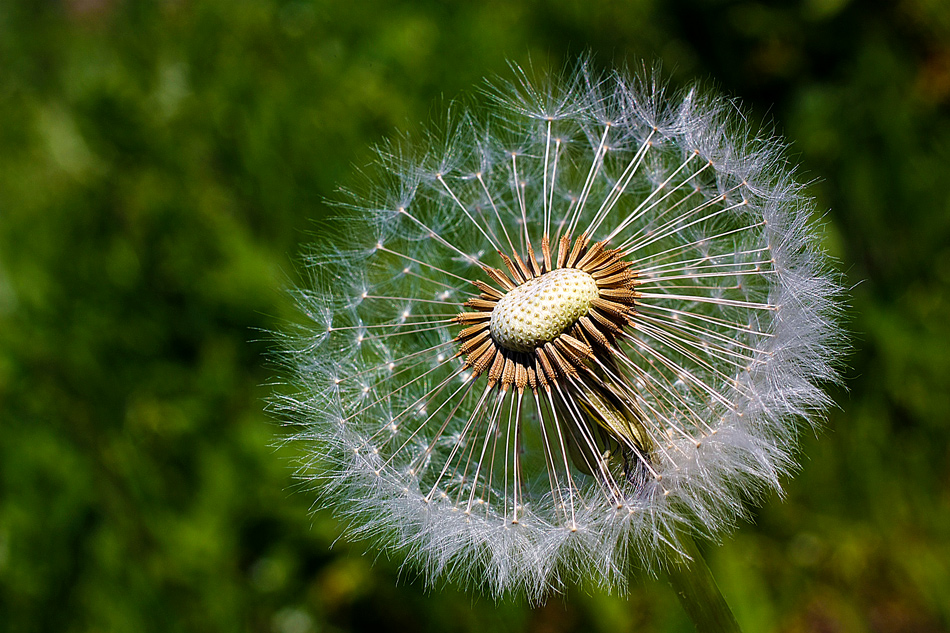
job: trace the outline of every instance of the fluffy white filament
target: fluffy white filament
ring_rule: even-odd
[[[348,519],[351,533],[404,553],[433,580],[444,577],[485,586],[492,594],[523,593],[535,600],[573,580],[622,589],[628,568],[660,565],[682,529],[713,537],[745,514],[745,504],[780,486],[780,478],[794,468],[793,452],[800,430],[815,422],[830,403],[820,384],[836,379],[838,289],[807,221],[814,208],[793,178],[780,142],[749,130],[728,101],[693,90],[673,98],[648,75],[594,77],[582,63],[570,74],[532,82],[519,70],[519,81],[492,88],[491,119],[465,116],[419,150],[394,146],[380,152],[380,168],[364,195],[355,196],[335,235],[324,235],[311,258],[313,287],[297,293],[309,323],[286,337],[283,356],[296,391],[275,401],[309,449],[300,473],[319,490],[321,502]],[[541,239],[583,234],[626,252],[642,283],[635,324],[616,345],[614,362],[596,367],[637,413],[644,442],[620,445],[614,455],[598,456],[597,430],[582,423],[592,406],[582,387],[566,379],[536,391],[492,386],[458,356],[456,316],[478,291],[469,281],[491,282],[480,266],[505,268],[497,251],[541,261]]]

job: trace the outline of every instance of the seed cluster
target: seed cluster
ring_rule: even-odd
[[[815,204],[802,196],[782,144],[735,115],[733,102],[692,88],[681,95],[666,94],[661,77],[595,73],[584,63],[562,76],[534,78],[516,70],[516,80],[492,89],[496,109],[463,115],[420,147],[394,145],[384,150],[367,196],[348,201],[345,241],[312,255],[309,271],[316,286],[295,293],[309,327],[281,335],[295,390],[280,390],[273,403],[298,428],[302,477],[320,486],[321,504],[336,509],[356,537],[377,537],[384,547],[405,550],[430,583],[444,577],[483,584],[496,598],[524,593],[535,602],[568,583],[623,589],[633,567],[660,570],[685,534],[719,535],[747,513],[747,501],[768,497],[796,464],[795,441],[831,402],[821,385],[836,381],[841,341],[837,320],[841,290],[809,227]]]
[[[586,272],[571,268],[561,268],[543,274],[524,283],[506,294],[497,304],[492,312],[489,329],[496,343],[509,350],[523,352],[532,352],[537,347],[555,339],[589,310],[591,302],[598,297],[599,292],[595,280]]]
[[[487,372],[489,386],[499,385],[505,392],[514,385],[521,393],[526,387],[534,391],[559,381],[590,373],[589,362],[599,355],[615,354],[615,339],[625,336],[624,327],[634,326],[637,298],[637,274],[621,249],[606,249],[603,241],[592,244],[583,233],[572,245],[569,234],[560,238],[556,257],[553,261],[548,235],[542,238],[542,261],[538,263],[530,246],[524,260],[515,252],[513,257],[500,253],[508,272],[486,266],[482,269],[501,289],[480,280],[471,281],[480,291],[479,297],[468,300],[465,305],[475,311],[459,313],[454,320],[465,327],[457,337],[459,353],[476,376]]]

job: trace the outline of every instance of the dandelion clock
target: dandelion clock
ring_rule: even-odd
[[[691,539],[712,538],[730,528],[796,465],[793,455],[799,433],[814,425],[830,402],[821,385],[835,380],[840,334],[835,317],[839,289],[808,222],[814,210],[785,160],[782,142],[749,128],[730,101],[695,90],[670,95],[651,73],[597,75],[583,62],[569,72],[538,80],[517,69],[515,81],[493,85],[478,109],[453,116],[422,142],[385,146],[363,192],[350,196],[328,233],[320,232],[308,262],[312,286],[296,292],[307,323],[286,335],[282,357],[295,392],[275,401],[308,456],[299,473],[319,492],[320,504],[345,517],[352,537],[367,537],[404,557],[432,582],[444,579],[477,585],[494,596],[524,595],[535,602],[575,581],[622,590],[632,569],[669,570],[681,599],[701,631],[736,628]]]

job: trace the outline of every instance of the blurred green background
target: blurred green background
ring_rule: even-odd
[[[337,537],[341,528],[331,515],[310,513],[312,494],[297,488],[290,474],[291,449],[272,447],[284,431],[262,411],[275,370],[266,362],[267,334],[293,315],[283,289],[297,278],[296,261],[340,183],[372,159],[371,145],[403,129],[418,130],[449,100],[476,91],[484,75],[507,74],[506,60],[557,68],[589,49],[599,64],[660,60],[676,86],[701,78],[740,98],[754,119],[772,121],[785,136],[826,216],[826,244],[852,285],[852,364],[824,433],[805,439],[802,474],[787,482],[787,499],[769,498],[755,520],[706,550],[712,566],[745,631],[950,631],[950,7],[944,0],[747,2],[641,0],[634,2],[555,1],[189,0],[5,0],[0,3],[0,631],[271,631],[282,633],[333,631],[690,631],[690,625],[663,580],[642,579],[627,600],[580,588],[535,609],[440,588],[427,592],[415,573]]]

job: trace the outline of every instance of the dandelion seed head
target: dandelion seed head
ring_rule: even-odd
[[[738,118],[731,103],[697,89],[671,94],[655,72],[598,74],[583,63],[564,73],[539,79],[516,67],[514,80],[489,87],[491,116],[459,116],[423,144],[395,143],[380,149],[379,168],[366,192],[351,195],[337,251],[315,249],[309,259],[313,287],[296,293],[308,323],[285,337],[284,360],[298,393],[274,400],[297,430],[292,439],[310,447],[299,473],[314,484],[322,502],[347,519],[351,536],[374,540],[425,570],[429,582],[445,579],[478,585],[494,595],[517,593],[536,601],[574,581],[622,590],[629,569],[660,567],[682,530],[713,537],[729,529],[796,467],[794,452],[800,430],[818,423],[830,402],[821,385],[835,380],[841,338],[836,305],[841,292],[808,224],[814,203],[803,196],[783,155],[784,145]]]

